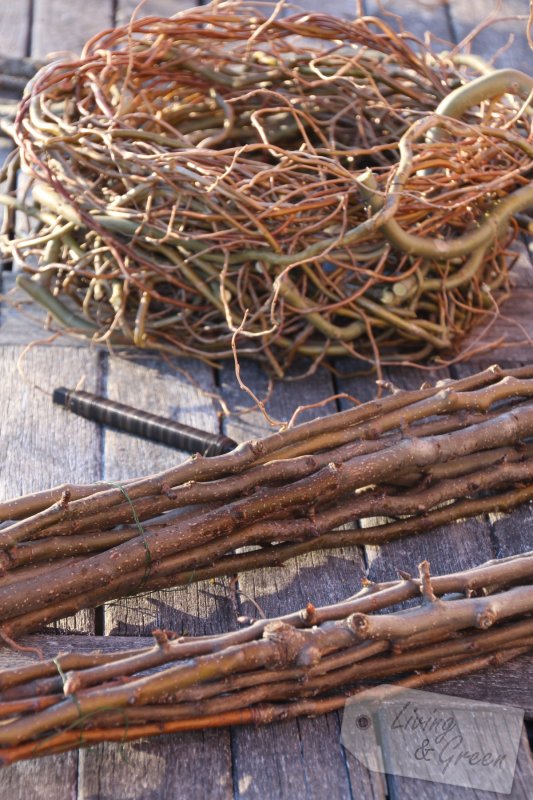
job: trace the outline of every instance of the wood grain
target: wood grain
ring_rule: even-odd
[[[330,9],[326,9],[324,2],[321,0],[299,0],[301,1],[292,3],[282,12],[286,15],[297,13],[298,11],[315,12],[324,12],[333,13]],[[356,0],[335,0],[334,6],[335,10],[334,12],[338,17],[350,20],[354,19],[357,14],[357,4]]]
[[[413,797],[422,797],[426,800],[500,800],[502,794],[493,792],[448,785],[444,783],[432,782],[421,780],[388,776],[388,782],[390,794],[390,800],[402,800]],[[525,730],[523,730],[517,760],[512,789],[508,797],[512,800],[528,800],[531,796],[531,787],[533,779],[533,761],[529,744]]]
[[[376,581],[389,580],[397,577],[399,569],[416,575],[418,562],[428,559],[435,575],[467,568],[494,557],[494,550],[489,522],[484,518],[475,518],[451,524],[430,532],[390,542],[380,547],[371,546],[365,547],[369,578]],[[446,786],[391,775],[386,778],[390,796],[399,800],[422,794],[425,799],[468,800],[478,797],[478,793],[459,787]],[[403,389],[417,388],[424,379],[434,381],[445,376],[445,371],[421,374],[413,370],[397,368],[386,371],[385,378],[396,387]],[[368,400],[375,395],[375,389],[369,381],[340,378],[338,382],[339,388],[357,396],[362,400]],[[470,680],[473,687],[486,678],[486,673]],[[361,520],[362,527],[367,526],[371,520]]]
[[[495,58],[495,67],[512,67],[529,71],[528,67],[531,63],[532,52],[529,48],[525,35],[528,6],[527,0],[476,0],[449,0],[450,17],[455,40],[460,41],[472,31],[475,26],[488,22],[491,15],[502,20],[490,25],[480,32],[472,42],[471,50],[489,60]],[[519,20],[509,18],[521,16]]]
[[[5,271],[0,277],[0,340],[2,344],[7,345],[24,346],[53,339],[54,334],[58,334],[53,340],[54,348],[59,350],[63,347],[88,349],[88,340],[68,334],[60,329],[59,325],[48,319],[45,310],[35,304],[23,291],[16,287],[15,278],[15,273]],[[94,354],[97,348],[92,348]]]
[[[29,17],[30,0],[19,0],[19,2],[6,2],[0,3],[0,55],[15,57],[23,57],[26,53],[26,49],[29,41],[30,15]],[[13,110],[13,97],[11,92],[5,95],[0,89],[0,120],[5,116],[10,116]],[[12,141],[0,131],[0,163],[2,163],[12,148]],[[4,208],[0,206],[0,226],[4,217]],[[0,192],[6,191],[5,185],[0,184]]]
[[[524,709],[526,719],[533,720],[533,694],[530,689],[533,684],[533,655],[525,655],[507,664],[503,667],[490,669],[478,674],[455,679],[443,683],[430,689],[442,694],[505,705],[513,705]]]
[[[0,5],[0,54],[12,57],[21,57],[25,55],[30,33],[30,0],[15,0],[12,2],[2,2]]]
[[[87,386],[96,390],[99,372],[97,358],[88,351],[63,349],[60,360],[52,348],[36,347],[28,351],[23,360],[19,361],[22,351],[20,347],[0,345],[0,355],[2,366],[2,394],[0,404],[0,462],[2,466],[0,477],[0,495],[5,499],[59,484],[69,480],[74,482],[99,480],[101,472],[99,432],[94,425],[53,405],[49,392],[57,385],[74,383],[83,376],[87,376]],[[94,628],[94,615],[92,611],[83,611],[65,622],[57,622],[57,628],[92,632]],[[22,370],[24,377],[20,374],[18,367]]]
[[[120,748],[105,744],[80,754],[80,798],[113,797],[135,798],[180,797],[200,797],[202,792],[215,798],[227,797],[231,787],[231,755],[229,730],[220,730],[206,733],[198,732],[190,736],[173,736],[147,742],[132,742]],[[102,390],[107,397],[213,432],[219,431],[214,403],[181,370],[190,370],[198,386],[208,391],[214,388],[212,371],[200,364],[180,361],[178,368],[154,358],[141,356],[134,359],[106,358],[105,378]],[[225,580],[205,582],[174,590],[156,592],[118,601],[105,607],[104,631],[108,634],[146,635],[156,627],[170,629],[184,634],[199,635],[225,630],[234,625]],[[183,460],[188,454],[107,428],[104,433],[105,479],[115,481],[134,475],[159,471]],[[198,766],[207,763],[210,770],[204,771]]]
[[[494,319],[486,318],[464,339],[462,346],[463,350],[475,347],[481,343],[494,343],[494,345],[475,357],[475,362],[484,365],[501,361],[514,362],[533,362],[533,318],[531,312],[533,300],[533,289],[519,287],[507,300],[501,303]],[[491,321],[490,329],[484,334],[484,330]]]
[[[4,344],[4,327],[0,326],[0,469],[0,496],[5,498],[58,484],[68,479],[75,481],[97,480],[101,473],[99,433],[95,426],[54,406],[49,395],[37,390],[37,385],[49,392],[56,384],[75,382],[85,373],[87,386],[96,390],[99,376],[98,357],[88,349],[35,347],[28,352],[22,363],[24,380],[18,372],[17,363],[23,351],[23,344]],[[78,753],[53,757],[42,764],[31,762],[15,765],[3,770],[1,778],[2,796],[16,799],[73,797],[76,793]],[[94,633],[94,611],[81,611],[74,617],[53,626],[56,631],[77,630]]]
[[[107,397],[211,432],[218,432],[218,421],[213,400],[192,384],[186,375],[154,358],[140,358],[133,359],[109,358],[104,389]],[[120,600],[106,608],[106,634],[146,635],[155,627],[162,627],[193,635],[209,633],[229,624],[227,595],[222,581],[215,584],[209,582],[172,590],[152,593],[147,597]],[[104,441],[105,463],[105,479],[113,481],[166,469],[186,459],[189,454],[118,431],[106,428]],[[208,392],[214,388],[212,372],[208,367],[181,360],[178,368],[191,371],[199,385]]]
[[[365,13],[381,17],[396,29],[402,27],[423,41],[430,35],[433,42],[431,46],[437,52],[448,44],[452,39],[452,33],[446,8],[446,3],[436,2],[405,2],[405,0],[387,0],[383,2],[376,0],[364,0]]]
[[[466,568],[493,557],[490,528],[486,520],[473,519],[450,524],[434,531],[400,539],[379,547],[371,546],[365,548],[369,578],[376,581],[387,580],[395,578],[399,569],[416,574],[418,562],[428,558],[435,572],[441,573]],[[385,370],[385,378],[400,389],[409,389],[418,388],[424,380],[433,381],[446,376],[446,371],[432,372],[420,372],[403,368]],[[343,378],[339,380],[339,388],[357,396],[361,400],[367,400],[375,396],[375,388],[370,381]],[[369,524],[370,520],[362,520],[363,527]],[[474,371],[473,367],[468,371]]]
[[[369,772],[339,745],[340,714],[261,728],[240,728],[141,741],[123,747],[105,745],[78,753],[17,765],[0,773],[1,796],[15,800],[66,798],[81,800],[203,798],[344,798],[447,800],[493,797],[435,784],[383,777]],[[0,496],[59,483],[67,477],[77,480],[117,479],[166,467],[185,455],[97,426],[53,407],[48,397],[32,386],[73,385],[85,374],[85,388],[217,432],[217,405],[172,366],[150,356],[121,360],[87,348],[84,341],[61,336],[49,347],[35,346],[24,360],[28,384],[20,380],[15,365],[24,345],[50,335],[42,329],[44,315],[37,311],[36,323],[3,305],[0,309]],[[364,552],[356,549],[309,555],[280,568],[239,576],[234,589],[226,579],[112,604],[97,616],[108,636],[55,635],[27,637],[40,643],[48,654],[60,649],[124,648],[130,643],[146,644],[148,631],[157,624],[190,633],[213,632],[235,627],[237,614],[257,615],[252,598],[267,615],[302,607],[309,599],[316,603],[332,602],[356,591],[367,568],[375,579],[394,576],[397,567],[414,570],[418,561],[429,555],[436,573],[472,564],[492,555],[505,555],[530,548],[533,517],[528,507],[507,516],[471,521]],[[89,36],[112,23],[126,23],[137,0],[33,0],[33,30],[29,32],[30,0],[0,3],[0,52],[21,56],[31,43],[31,56],[42,57],[54,50],[79,50]],[[501,359],[513,362],[531,360],[533,275],[526,245],[519,245],[520,256],[512,277],[518,291],[505,305],[491,335],[509,337],[513,347],[494,350],[464,370]],[[403,15],[404,26],[422,39],[426,30],[443,39],[463,35],[495,5],[484,0],[453,0],[449,3],[386,0],[382,5],[387,12]],[[532,716],[533,656],[511,664],[438,687],[437,692],[522,706]],[[284,419],[300,404],[320,399],[334,391],[329,373],[321,372],[305,381],[277,386],[270,411]],[[516,41],[498,63],[523,68],[532,62],[521,24],[504,23],[478,36],[473,49],[490,57],[514,29]],[[230,363],[216,376],[202,365],[181,362],[205,390],[217,387],[232,407],[249,404],[249,399],[238,389]],[[225,421],[225,432],[241,441],[268,429],[256,412]],[[530,796],[533,777],[530,752],[524,739],[511,800]],[[299,0],[303,10],[324,10],[348,18],[356,16],[356,0],[336,0],[326,7],[317,0]],[[193,3],[186,0],[148,0],[139,13],[169,15]],[[373,379],[339,378],[338,387],[364,399],[374,393]],[[242,374],[259,396],[266,391],[266,379],[258,365],[244,365]],[[425,375],[396,370],[388,374],[400,386],[420,384]],[[67,625],[87,632],[94,631],[94,616],[86,612]],[[504,0],[501,13],[527,12],[527,0]],[[1,648],[0,665],[22,663],[24,657]],[[380,13],[377,1],[364,0],[366,14]],[[10,288],[12,278],[4,278],[4,291]]]
[[[136,14],[136,18],[140,18],[148,16],[158,16],[169,17],[184,9],[191,7],[194,3],[189,0],[147,0]],[[138,0],[118,0],[116,14],[115,25],[121,25],[126,24],[130,19],[137,6],[139,5]]]
[[[78,53],[89,38],[100,31],[111,27],[113,22],[112,5],[112,0],[67,0],[34,0],[34,9],[33,26],[31,40],[31,55],[35,58],[44,58],[52,53],[59,53],[67,51]]]
[[[270,728],[253,728],[235,729],[233,736],[236,775],[237,797],[258,798],[269,796],[322,798],[331,793],[333,797],[348,798],[355,784],[371,782],[367,772],[358,762],[348,764],[339,743],[340,722],[338,713],[311,720],[305,719],[287,722]],[[280,568],[258,570],[238,576],[238,606],[241,613],[254,617],[258,615],[258,609],[268,616],[284,613],[312,602],[316,605],[340,599],[354,593],[360,584],[363,567],[360,551],[354,547],[325,553],[313,553],[293,560]],[[295,383],[276,383],[268,412],[278,420],[288,420],[299,405],[319,401],[334,393],[331,375],[322,369],[316,375]],[[258,411],[225,421],[224,432],[239,441],[271,430]],[[222,370],[221,392],[228,405],[234,410],[250,405],[249,400],[238,386],[232,364]],[[267,394],[267,380],[257,364],[242,363],[242,378],[261,397]],[[303,413],[299,421],[326,414],[331,407]]]
[[[524,237],[517,240],[511,249],[516,253],[517,258],[511,269],[510,278],[511,286],[514,290],[526,288],[533,289],[533,267],[531,261],[531,257],[533,253],[533,241],[526,241]]]
[[[3,303],[0,312],[0,342],[2,354],[0,377],[1,396],[0,443],[0,494],[5,497],[57,484],[68,478],[75,481],[94,480],[100,478],[101,464],[98,430],[83,420],[71,418],[52,405],[50,397],[39,392],[34,386],[41,386],[49,390],[59,381],[68,383],[87,373],[87,385],[96,389],[99,378],[98,357],[88,350],[79,351],[75,348],[53,349],[37,346],[29,352],[23,363],[25,378],[24,382],[17,370],[17,362],[29,340],[43,339],[43,329],[21,318],[20,323],[11,324],[13,318]],[[85,3],[68,3],[20,0],[0,4],[0,52],[10,55],[33,55],[40,58],[53,49],[78,46],[80,39],[85,39],[85,25],[79,22],[90,17],[89,5]],[[17,798],[44,798],[75,797],[77,792],[79,756],[77,752],[53,757],[42,764],[37,761],[12,766],[2,771],[2,796]],[[94,633],[94,611],[84,611],[65,622],[58,622],[54,630],[81,630],[87,633]],[[29,30],[32,6],[36,14],[33,31]]]
[[[163,798],[170,800],[194,800],[207,797],[217,800],[229,800],[232,795],[231,766],[229,746],[224,743],[228,731],[215,730],[141,740],[120,746],[113,744],[103,744],[80,753],[80,763],[78,779],[78,800],[135,800],[159,800]]]

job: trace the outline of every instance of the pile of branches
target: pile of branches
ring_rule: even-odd
[[[509,661],[533,649],[533,553],[527,553],[454,574],[431,578],[427,561],[420,565],[417,579],[405,574],[399,581],[375,585],[368,582],[358,594],[344,602],[316,609],[311,603],[304,610],[277,619],[257,621],[245,629],[212,636],[176,638],[164,631],[154,631],[154,647],[113,653],[63,654],[52,660],[0,672],[0,763],[4,764],[106,741],[120,742],[165,733],[247,723],[264,723],[326,712],[343,707],[348,698],[383,680],[405,687],[422,687]]]
[[[466,54],[435,54],[408,32],[398,33],[374,16],[345,21],[320,12],[285,16],[282,8],[229,1],[181,12],[171,19],[148,17],[93,37],[79,58],[45,66],[28,85],[13,128],[23,168],[34,178],[32,205],[4,196],[13,211],[23,209],[36,224],[29,236],[3,243],[34,277],[21,276],[19,284],[71,330],[97,341],[196,356],[212,364],[230,356],[237,335],[241,354],[263,359],[281,376],[298,354],[316,360],[346,354],[372,361],[418,363],[437,353],[442,361],[455,352],[460,339],[508,288],[509,247],[519,228],[513,217],[533,205],[530,101],[533,79],[517,70],[494,70]]]
[[[7,643],[22,632],[116,598],[266,566],[278,565],[303,552],[363,544],[378,544],[462,518],[496,510],[505,511],[533,499],[533,367],[505,372],[495,367],[470,377],[401,392],[240,445],[230,453],[211,458],[197,457],[159,474],[125,482],[59,487],[0,504],[0,568],[0,635]],[[343,525],[371,517],[389,517],[388,523],[367,520],[368,526],[342,530]]]

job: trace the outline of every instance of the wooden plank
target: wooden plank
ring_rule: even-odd
[[[523,798],[526,800],[531,797],[531,788],[533,784],[533,756],[527,731],[524,727],[522,734],[520,749],[518,755],[515,777],[510,797],[514,800],[518,800],[518,798]]]
[[[155,792],[153,796],[201,798],[205,793],[216,798],[227,798],[232,784],[230,735],[228,730],[221,730],[133,743],[121,747],[105,745],[80,753],[79,798],[108,797],[146,798],[149,789]],[[182,589],[157,592],[108,604],[105,609],[105,632],[110,634],[147,635],[153,628],[161,627],[191,634],[202,634],[226,630],[234,625],[224,581],[195,584]],[[105,391],[108,397],[214,432],[219,429],[213,402],[170,364],[166,365],[157,359],[139,357],[131,360],[110,358],[106,370]],[[107,428],[104,441],[105,478],[116,481],[135,475],[158,471],[184,459],[186,454]],[[208,390],[214,387],[211,369],[200,364],[180,361],[178,367],[192,370],[196,381]],[[198,766],[208,763],[208,772]]]
[[[24,291],[16,287],[15,281],[16,275],[10,272],[4,272],[0,277],[1,304],[0,302],[0,342],[4,345],[16,345],[20,347],[45,340],[50,339],[54,333],[60,333],[54,340],[54,348],[66,347],[73,348],[80,347],[88,349],[88,339],[76,337],[62,330],[59,324],[48,318],[46,311],[29,298]]]
[[[292,726],[275,726],[266,736],[254,729],[233,732],[236,794],[247,797],[309,795],[313,797],[333,796],[384,796],[384,784],[339,755],[337,715],[329,715],[324,723],[318,720],[304,720]],[[129,745],[125,752],[111,745],[82,753],[78,793],[80,797],[193,797],[214,793],[216,797],[227,797],[231,792],[231,772],[228,738],[220,745],[219,731],[207,736],[173,737],[163,742],[155,740]],[[180,592],[172,599],[165,593],[139,600],[136,608],[110,608],[106,615],[106,630],[128,624],[127,630],[147,631],[153,620],[166,624],[170,621],[188,631],[219,630],[234,624],[226,593],[216,585],[191,588],[191,597]],[[237,587],[258,598],[264,607],[294,608],[312,597],[331,599],[332,582],[320,583],[321,569],[329,574],[340,570],[341,580],[353,585],[342,594],[353,592],[355,563],[336,553],[322,559],[317,556],[276,582],[256,576],[248,588],[242,576]],[[41,784],[59,797],[73,784],[68,764],[75,764],[74,756],[66,756],[66,768],[60,760],[45,761],[67,771],[60,783],[45,771],[45,762],[24,766],[21,778],[11,779],[7,786],[13,797],[26,797]],[[109,372],[109,395],[140,405],[148,395],[151,402],[160,403],[161,386],[150,392],[139,379],[145,369],[117,367],[121,375],[112,377],[116,365],[112,362]],[[111,448],[106,474],[111,478],[149,469],[145,442],[132,449],[124,436],[110,433],[105,438],[117,437],[118,443]],[[424,22],[425,6],[419,4],[411,28],[420,21],[420,29],[441,30],[430,21],[437,14],[428,14],[428,22]],[[250,415],[234,425],[246,437],[258,429]],[[57,0],[36,0],[36,9],[60,8],[65,19],[64,5]],[[155,0],[144,7],[143,13],[167,13],[163,0]],[[501,693],[513,684],[502,670],[494,670],[501,678]],[[488,686],[488,679],[475,683],[475,675],[465,696],[474,697],[474,686]],[[96,2],[91,7],[92,20],[100,19],[96,29],[108,23],[94,11]],[[172,403],[165,401],[157,408],[162,413],[172,413]],[[172,452],[162,448],[161,463],[167,465]],[[350,15],[342,3],[335,3],[335,12]],[[210,767],[209,774],[197,768],[207,759]],[[59,47],[79,47],[66,41],[62,34]],[[241,597],[244,612],[252,613],[252,607]],[[336,774],[351,769],[351,781]],[[331,391],[320,384],[317,391],[320,396]],[[274,770],[273,763],[278,756],[284,762]],[[174,391],[181,399],[183,388],[180,383]],[[86,26],[80,44],[92,32]],[[167,399],[171,384],[170,379],[163,390]],[[415,788],[423,798],[426,784]],[[142,463],[142,470],[131,469],[134,463]],[[120,3],[119,12],[126,13],[126,3]],[[304,395],[303,384],[298,384],[298,394]],[[3,327],[2,342],[10,332]],[[499,540],[495,524],[492,539]],[[175,605],[181,605],[185,612],[177,612]],[[28,328],[20,324],[18,335]],[[316,775],[320,767],[327,777]],[[11,327],[13,342],[17,333]],[[114,387],[120,395],[111,395]],[[9,775],[18,775],[13,767]],[[493,352],[488,360],[496,360]]]
[[[494,12],[502,21],[487,27],[473,40],[471,50],[489,60],[511,41],[511,45],[496,58],[495,67],[512,67],[528,71],[532,56],[525,35],[528,10],[527,0],[459,0],[449,0],[450,16],[456,40],[459,41],[469,34],[475,26],[486,21]],[[521,20],[508,19],[513,16],[522,16]]]
[[[372,786],[372,777],[357,763],[347,762],[339,744],[340,726],[338,713],[310,720],[289,721],[270,728],[236,728],[233,733],[233,744],[235,755],[235,783],[238,797],[257,798],[272,796],[322,798],[330,794],[339,798],[350,797],[353,784]],[[317,605],[338,600],[356,592],[363,574],[360,550],[347,548],[323,554],[313,553],[293,560],[281,568],[265,569],[239,575],[237,584],[239,609],[245,615],[258,616],[253,600],[268,617],[303,607],[310,601]],[[278,420],[288,420],[299,404],[319,401],[334,393],[330,374],[321,369],[315,376],[293,383],[276,383],[268,407],[269,412]],[[245,415],[229,418],[224,425],[224,432],[239,441],[273,431],[259,411],[255,410]],[[232,363],[222,369],[221,392],[231,410],[250,405],[249,400],[238,387]],[[261,366],[244,361],[241,367],[243,379],[260,398],[267,393],[267,379]],[[303,415],[299,421],[327,413],[330,409],[316,409]],[[385,796],[376,789],[375,797]]]
[[[443,694],[506,705],[507,704],[523,708],[527,719],[533,719],[533,698],[531,690],[533,683],[533,654],[527,654],[501,667],[492,668],[476,675],[467,676],[448,681],[433,687],[428,687],[430,691],[434,691]]]
[[[292,3],[283,10],[283,15],[288,16],[302,11],[309,12],[322,12],[332,14],[344,19],[351,20],[355,19],[357,15],[357,5],[356,0],[338,0],[326,6],[322,0],[300,0],[300,2]]]
[[[445,526],[436,530],[393,541],[379,547],[371,546],[364,547],[368,570],[368,577],[376,582],[396,578],[399,569],[416,574],[418,564],[425,559],[429,559],[434,575],[469,567],[493,557],[490,528],[486,520],[473,519]],[[426,798],[436,798],[445,797],[451,800],[462,800],[464,790],[457,787],[447,787],[444,795],[438,793],[443,790],[442,784],[424,783],[423,788],[421,782],[396,776],[387,776],[389,795],[397,800],[403,800],[413,796],[415,790]],[[386,370],[384,377],[398,388],[407,389],[417,388],[425,380],[434,381],[445,376],[445,371],[420,373],[413,369],[399,368]],[[340,377],[338,381],[339,389],[354,395],[361,400],[368,400],[375,396],[376,388],[371,381]],[[384,523],[385,519],[361,520],[361,526],[365,527],[377,521]]]
[[[519,538],[514,534],[507,538],[505,553],[497,546],[498,538],[495,532],[496,525],[516,527],[516,511],[489,527],[486,519],[467,520],[434,532],[430,542],[430,559],[433,564],[439,563],[439,571],[449,571],[455,562],[461,568],[482,561],[490,557],[511,554],[527,548],[519,546]],[[503,676],[498,669],[472,677],[467,686],[459,680],[437,688],[439,692],[457,694],[466,698],[489,700],[493,702],[512,702],[531,711],[528,699],[531,693],[532,669],[532,659],[528,658],[510,665]],[[388,780],[392,798],[407,798],[423,790],[425,797],[437,800],[459,797],[466,800],[477,798],[486,800],[497,797],[492,793],[468,790],[393,777]],[[525,739],[522,744],[511,798],[526,798],[529,794],[524,790],[531,778],[531,763],[529,747],[524,747]],[[453,371],[454,377],[461,377],[477,370],[479,365],[458,365]],[[486,691],[487,674],[491,674],[492,683],[490,692]],[[525,686],[525,691],[521,691],[521,686]]]
[[[505,514],[498,512],[492,512],[488,514],[489,521],[491,525],[493,544],[496,557],[501,558],[518,553],[531,551],[533,547],[533,508],[529,502],[514,510],[511,514]],[[533,683],[533,676],[530,684],[525,679],[524,686],[530,690]]]
[[[119,746],[115,744],[103,744],[89,750],[80,752],[80,763],[78,779],[78,800],[94,800],[108,798],[132,799],[163,798],[170,800],[198,800],[205,797],[216,800],[229,800],[232,796],[231,763],[229,746],[223,744],[228,735],[226,730],[220,729],[145,739]]]
[[[436,685],[427,689],[439,694],[465,698],[465,703],[470,699],[505,705],[513,705],[525,709],[526,718],[531,718],[533,707],[531,695],[531,687],[533,679],[533,656],[528,654],[504,666],[487,670],[477,674]],[[490,792],[482,792],[444,784],[404,778],[393,775],[387,775],[388,796],[393,800],[406,800],[413,797],[420,797],[426,800],[496,800],[501,796]],[[513,800],[525,800],[531,796],[530,788],[533,780],[533,763],[528,740],[524,728],[519,752],[513,787],[509,797]]]
[[[68,383],[84,374],[88,374],[87,387],[95,389],[98,378],[97,356],[87,350],[82,353],[73,349],[63,348],[59,359],[58,352],[47,348],[37,347],[30,351],[24,361],[25,383],[17,371],[17,361],[22,347],[1,345],[0,350],[0,384],[2,391],[0,402],[0,461],[2,468],[0,475],[0,495],[4,498],[61,483],[67,479],[75,481],[87,481],[99,478],[99,436],[94,426],[53,406],[50,399],[32,387],[38,385],[50,390],[57,383]],[[40,763],[36,761],[14,765],[2,771],[2,796],[20,800],[30,798],[76,797],[78,753],[71,753],[61,756],[55,756]],[[54,626],[55,630],[73,630],[94,631],[94,612],[84,611],[65,622],[59,622]]]
[[[529,504],[517,509],[508,515],[491,513],[489,517],[492,527],[493,539],[497,557],[504,557],[521,552],[527,552],[533,550],[533,510]]]
[[[527,671],[519,661],[503,672],[498,669],[492,670],[492,677],[496,682],[487,693],[487,672],[473,677],[461,686],[459,681],[455,681],[452,686],[435,687],[435,691],[462,696],[467,699],[486,699],[492,702],[510,703],[521,706],[531,695],[530,689],[533,678],[533,659],[529,658],[527,662]],[[485,792],[406,778],[391,775],[386,777],[391,800],[405,800],[414,796],[423,796],[425,800],[496,800],[497,794]],[[475,545],[480,543],[480,560],[485,560],[487,553],[481,553],[487,545],[485,527],[479,519],[456,524],[454,532],[456,536],[452,536],[449,530],[438,530],[433,533],[440,538],[441,548],[432,548],[430,542],[426,543],[425,551],[433,565],[443,563],[435,558],[435,550],[440,549],[442,554],[450,553],[455,561],[457,545],[466,532],[465,539]],[[524,800],[530,795],[523,790],[531,778],[530,750],[524,746],[525,739],[522,743],[513,791],[510,796],[515,800]],[[382,569],[382,574],[387,574],[388,570]],[[473,558],[473,563],[477,563],[477,559]],[[451,569],[446,565],[445,571]]]
[[[449,524],[428,532],[398,540],[380,548],[370,547],[365,548],[369,567],[369,579],[377,581],[397,578],[399,569],[416,575],[419,562],[429,560],[433,574],[438,575],[471,567],[492,557],[490,529],[486,520],[478,520],[477,518]]]
[[[109,398],[213,432],[218,432],[218,421],[213,400],[192,384],[185,374],[180,374],[171,364],[167,365],[155,358],[140,357],[135,359],[110,358],[107,366],[106,393]],[[125,599],[106,607],[106,633],[145,635],[155,627],[162,627],[193,635],[214,632],[230,624],[227,596],[224,587],[209,582],[180,589],[154,593],[148,598]],[[165,469],[188,458],[189,454],[110,429],[105,430],[105,478],[114,481]],[[177,368],[191,371],[199,385],[208,392],[215,388],[211,369],[201,364],[180,360]]]
[[[17,2],[8,2],[0,4],[0,54],[12,57],[21,57],[25,55],[29,37],[29,14],[30,0],[21,0]],[[4,97],[4,91],[0,90],[0,120],[12,113],[13,107],[12,93],[8,92]],[[0,132],[0,163],[3,163],[6,157],[11,150],[13,145],[10,139]],[[4,208],[0,205],[0,226],[2,225],[4,214]],[[0,184],[0,192],[6,191],[6,186]]]
[[[513,266],[510,273],[510,282],[513,290],[526,288],[533,289],[533,271],[531,261],[531,257],[533,253],[533,240],[526,241],[525,239],[519,238],[513,245],[511,249],[516,253],[517,259]],[[512,296],[510,302],[514,299]]]
[[[169,17],[182,10],[187,9],[196,4],[191,0],[147,0],[136,14],[136,18],[140,18],[148,16],[156,16]],[[133,13],[139,4],[137,0],[118,0],[115,25],[122,25],[128,23]]]
[[[29,36],[30,8],[30,0],[18,0],[15,2],[4,2],[0,4],[0,54],[12,57],[21,57],[25,55]]]
[[[87,388],[95,389],[98,381],[98,363],[96,355],[87,350],[82,353],[73,348],[62,348],[60,360],[55,351],[42,347],[32,349],[23,363],[28,383],[23,382],[17,372],[16,362],[22,350],[22,342],[11,325],[3,326],[0,332],[3,357],[1,363],[2,407],[0,456],[4,467],[0,476],[0,493],[5,497],[57,484],[68,478],[75,481],[90,481],[100,477],[99,435],[92,424],[65,414],[33,387],[38,384],[51,390],[56,381],[69,383],[87,372]],[[22,0],[18,3],[2,4],[0,15],[9,15],[13,47],[3,52],[10,55],[24,55],[31,40],[33,54],[39,57],[56,48],[72,46],[80,32],[69,13],[76,4],[72,3],[68,10],[57,2],[30,4],[30,0]],[[78,753],[71,753],[49,759],[14,765],[4,770],[2,776],[3,795],[14,799],[66,797],[75,797],[77,790]],[[94,631],[94,612],[88,611],[77,615],[66,623],[58,623],[55,628]],[[30,9],[34,4],[39,20],[33,39],[29,35]],[[28,333],[28,323],[21,318],[17,331],[33,337],[35,332]],[[77,21],[83,19],[81,5],[86,7],[85,19],[89,16],[89,4],[79,4]],[[4,19],[0,27],[2,37],[7,26]],[[4,344],[9,337],[13,345]]]
[[[448,785],[444,783],[413,779],[388,776],[388,781],[390,792],[390,800],[402,800],[406,798],[420,797],[424,800],[467,800],[499,800],[503,794],[493,792]],[[506,795],[510,800],[529,800],[531,796],[531,788],[533,780],[533,761],[530,747],[525,729],[523,729],[512,788],[510,794]]]
[[[533,318],[531,311],[533,300],[533,288],[518,287],[508,299],[501,303],[495,319],[487,315],[480,322],[464,339],[461,346],[461,351],[465,352],[482,344],[495,343],[482,353],[475,355],[475,362],[481,366],[502,361],[513,362],[533,362]],[[484,330],[491,321],[495,322],[485,334]]]
[[[463,522],[451,524],[430,532],[418,534],[391,542],[381,547],[367,546],[365,550],[369,571],[369,577],[373,580],[386,580],[396,577],[398,568],[416,574],[418,563],[428,557],[436,574],[467,568],[493,556],[490,529],[487,521],[467,520]],[[404,368],[385,370],[385,378],[398,388],[407,389],[417,388],[425,380],[432,382],[447,375],[446,371],[430,372]],[[340,378],[338,382],[340,389],[356,396],[361,400],[367,400],[375,396],[375,387],[371,382],[354,378]],[[369,520],[362,520],[363,527],[369,524]],[[475,368],[464,368],[468,372],[474,372]]]
[[[390,0],[364,0],[364,7],[367,14],[382,17],[387,23],[397,30],[401,22],[403,29],[413,34],[424,42],[428,32],[441,41],[432,45],[432,49],[436,51],[442,48],[442,40],[446,45],[452,40],[452,34],[444,3],[435,3],[413,2],[413,0]]]
[[[63,755],[54,756],[44,759],[37,759],[23,762],[2,768],[0,780],[1,784],[2,797],[12,800],[53,800],[60,798],[76,798],[78,756],[78,752],[71,752]]]
[[[103,29],[111,27],[113,23],[112,0],[68,0],[34,0],[34,19],[31,43],[31,55],[35,58],[43,58],[52,53],[70,51],[78,53],[89,38]]]
[[[0,344],[1,364],[0,462],[2,466],[0,477],[0,495],[5,499],[70,481],[75,482],[90,482],[100,478],[100,434],[94,424],[68,413],[52,403],[50,394],[54,387],[62,384],[73,385],[85,375],[87,389],[92,392],[97,388],[99,368],[96,355],[87,350],[82,352],[64,348],[59,359],[53,348],[35,347],[28,351],[20,364],[24,377],[19,373],[18,366],[22,348]],[[94,612],[84,611],[66,621],[56,623],[57,629],[94,631]]]

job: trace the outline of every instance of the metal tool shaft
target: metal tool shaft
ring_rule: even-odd
[[[193,453],[199,452],[206,456],[213,456],[228,452],[236,447],[237,443],[228,437],[211,433],[101,397],[88,392],[70,390],[64,387],[57,387],[52,394],[54,403],[64,406],[72,412],[95,422],[182,450]]]

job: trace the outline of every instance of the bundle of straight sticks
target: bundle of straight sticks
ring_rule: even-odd
[[[239,445],[229,453],[211,458],[195,457],[165,472],[120,484],[66,485],[0,504],[0,595],[1,635],[8,645],[21,633],[111,599],[269,565],[274,567],[303,552],[357,544],[378,544],[477,514],[511,509],[533,498],[533,367],[507,371],[494,367],[467,378],[400,392]],[[154,631],[154,648],[109,654],[72,654],[0,674],[0,757],[5,763],[105,740],[121,741],[157,733],[238,723],[262,722],[339,708],[348,696],[386,677],[412,688],[491,666],[525,653],[533,646],[533,553],[495,561],[462,573],[431,578],[427,561],[421,564],[418,578],[402,573],[400,581],[378,585],[366,583],[359,594],[338,605],[304,610],[276,620],[259,620],[233,632],[207,637],[178,639],[168,631]],[[347,528],[343,526],[382,516],[389,521]]]
[[[301,553],[350,545],[378,544],[462,518],[496,510],[505,511],[533,498],[533,368],[526,367],[507,372],[495,367],[462,380],[450,381],[412,391],[404,391],[240,445],[229,453],[211,458],[194,457],[168,471],[119,484],[67,485],[0,504],[0,567],[0,634],[6,642],[21,633],[113,599],[266,566],[276,566]],[[344,529],[345,525],[372,517],[387,517],[391,521]]]
[[[5,764],[105,741],[125,742],[140,737],[233,724],[262,723],[331,711],[342,707],[350,695],[361,693],[384,678],[403,687],[421,687],[499,664],[524,654],[533,648],[533,552],[488,563],[468,571],[431,578],[427,561],[420,565],[417,579],[406,575],[396,582],[365,585],[358,595],[335,605],[315,609],[310,603],[304,610],[274,620],[260,620],[246,628],[216,636],[173,638],[164,631],[154,631],[154,647],[113,653],[67,654],[48,661],[0,673],[0,763]],[[415,607],[390,611],[393,606],[417,599]]]

